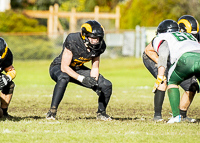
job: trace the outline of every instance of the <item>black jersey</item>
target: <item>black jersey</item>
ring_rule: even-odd
[[[54,64],[59,63],[60,65],[61,61],[62,55],[64,49],[66,48],[70,50],[71,51],[73,55],[72,60],[70,65],[73,69],[73,67],[77,67],[81,66],[85,63],[90,61],[92,58],[100,56],[105,50],[106,49],[106,45],[104,40],[101,42],[103,43],[95,46],[100,46],[102,47],[98,49],[100,50],[92,50],[89,52],[88,52],[83,40],[81,37],[81,33],[79,32],[77,33],[73,33],[69,34],[65,40],[64,44],[63,45],[63,49],[60,55],[54,59]]]
[[[13,63],[13,55],[9,48],[8,49],[6,56],[1,63],[1,60],[0,63],[0,72],[1,72],[6,68],[12,65]]]

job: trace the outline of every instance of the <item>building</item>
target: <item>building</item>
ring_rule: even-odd
[[[11,9],[11,5],[10,4],[11,0],[0,0],[0,12],[5,12],[7,10]]]

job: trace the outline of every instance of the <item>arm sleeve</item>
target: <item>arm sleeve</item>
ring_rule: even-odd
[[[169,49],[167,41],[165,41],[160,45],[158,53],[159,55],[158,64],[158,68],[161,66],[165,67],[166,70],[167,65],[167,61],[169,54]]]

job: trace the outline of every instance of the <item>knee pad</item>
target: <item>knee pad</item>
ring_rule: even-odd
[[[3,86],[2,93],[5,94],[13,94],[14,89],[15,85],[13,81],[9,82],[4,88]]]
[[[182,83],[180,84],[182,88],[186,91],[190,91],[195,93],[195,92],[199,93],[199,85],[195,77],[193,75],[193,77],[183,81],[184,82],[180,82]]]
[[[195,92],[199,93],[199,87],[198,83],[192,83],[190,87],[189,86],[189,91],[194,92],[195,94]]]
[[[111,96],[112,92],[112,83],[108,80],[104,78],[101,76],[99,76],[99,82],[98,83],[100,88],[101,86],[102,92],[103,92],[105,96]]]
[[[69,82],[70,78],[68,74],[63,72],[61,72],[61,73],[58,77],[58,81],[64,79],[62,80],[67,80],[65,81]]]

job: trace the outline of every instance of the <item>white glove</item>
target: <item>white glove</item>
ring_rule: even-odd
[[[159,85],[166,80],[166,77],[165,76],[161,76],[159,75],[158,74],[157,79],[154,85],[152,93],[153,92],[155,92]]]

